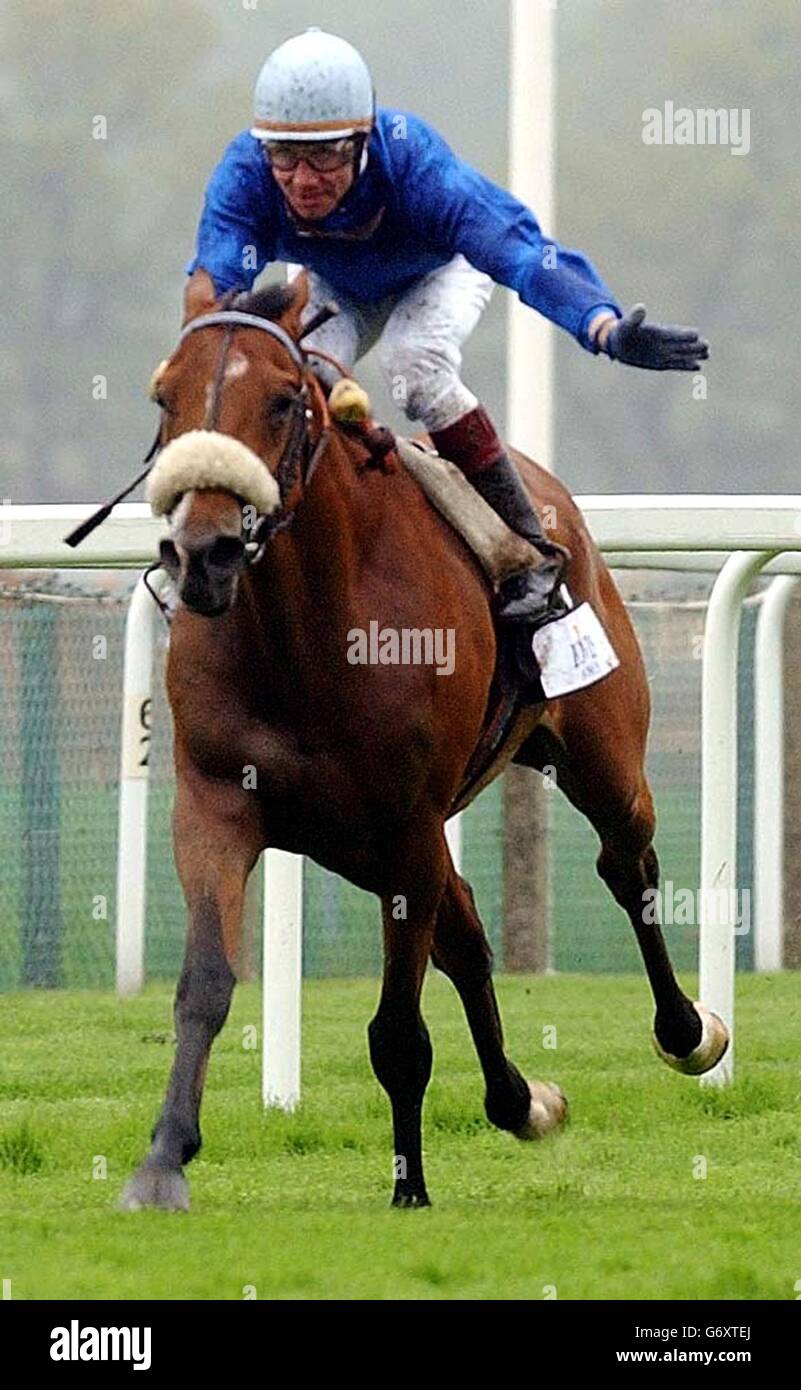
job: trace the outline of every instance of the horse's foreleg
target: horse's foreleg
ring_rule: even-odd
[[[419,1000],[432,940],[435,914],[445,879],[448,858],[442,829],[437,834],[416,833],[396,858],[398,868],[391,876],[391,887],[382,893],[384,936],[384,963],[382,989],[378,1009],[368,1028],[370,1058],[377,1078],[389,1096],[392,1112],[394,1143],[393,1175],[394,1181],[393,1206],[418,1207],[430,1205],[425,1185],[422,1156],[422,1104],[432,1067],[432,1051],[428,1031],[420,1012]]]
[[[237,955],[247,877],[262,847],[259,813],[251,792],[217,786],[201,787],[180,780],[173,821],[176,861],[186,900],[189,917],[185,955],[174,1007],[177,1048],[163,1107],[153,1131],[150,1152],[125,1189],[121,1205],[131,1211],[147,1206],[187,1210],[188,1188],[182,1170],[200,1148],[199,1112],[211,1044],[227,1018],[235,980],[234,967]]]
[[[469,884],[452,869],[437,913],[432,954],[433,963],[451,979],[461,999],[482,1069],[486,1086],[485,1109],[490,1122],[522,1139],[537,1139],[561,1125],[567,1113],[567,1103],[560,1089],[552,1083],[528,1082],[505,1054],[501,1020],[491,976],[492,954]]]

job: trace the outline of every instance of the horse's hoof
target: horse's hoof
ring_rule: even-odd
[[[696,1047],[688,1056],[681,1058],[664,1051],[655,1034],[652,1039],[658,1055],[673,1069],[685,1075],[700,1075],[712,1069],[725,1054],[729,1045],[729,1032],[725,1024],[718,1015],[710,1011],[701,1002],[695,1001],[694,1007],[701,1020],[702,1028],[701,1040]]]
[[[568,1102],[560,1087],[554,1083],[535,1082],[528,1082],[531,1096],[529,1114],[523,1126],[515,1132],[515,1137],[522,1141],[538,1140],[563,1126],[566,1119],[568,1110]]]
[[[393,1208],[412,1209],[431,1207],[431,1202],[425,1190],[416,1192],[407,1192],[409,1191],[395,1193],[391,1204]]]
[[[153,1208],[172,1211],[189,1211],[189,1191],[187,1182],[181,1170],[169,1168],[145,1162],[135,1173],[126,1186],[119,1203],[121,1210],[136,1211],[146,1208]]]

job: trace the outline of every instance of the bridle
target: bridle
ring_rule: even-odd
[[[309,357],[325,358],[345,378],[348,374],[344,367],[327,353],[318,348],[306,350],[300,346],[300,340],[310,334],[338,312],[338,306],[332,301],[322,306],[305,325],[297,341],[278,322],[229,307],[192,319],[181,331],[178,348],[192,332],[222,325],[226,330],[216,368],[204,428],[213,430],[219,417],[227,357],[236,327],[254,328],[267,333],[284,348],[301,374],[301,383],[293,398],[291,429],[274,476],[279,489],[280,505],[271,514],[258,514],[252,526],[247,525],[243,508],[243,536],[247,566],[258,563],[272,538],[292,524],[296,508],[330,440],[332,421],[327,399],[318,379],[309,366]],[[163,408],[156,435],[143,461],[146,466],[135,479],[64,538],[65,543],[75,548],[110,515],[115,505],[123,500],[148,476],[162,447],[164,417]],[[379,426],[367,443],[376,458],[381,459],[395,443],[388,431]],[[162,566],[158,560],[145,571],[143,579],[151,595],[169,622],[171,614],[149,582],[149,575]],[[315,415],[310,403],[314,393],[320,407],[322,427],[316,441],[312,440],[309,427]],[[300,483],[301,495],[290,506],[290,497]],[[341,428],[347,428],[344,421],[336,421]]]
[[[295,509],[288,500],[298,484],[305,490],[330,439],[331,423],[327,400],[317,379],[308,367],[308,352],[280,325],[264,317],[233,309],[225,309],[195,318],[184,327],[180,335],[178,348],[193,332],[222,325],[226,329],[217,363],[203,429],[216,430],[219,417],[228,354],[236,327],[256,328],[267,333],[284,348],[301,374],[301,383],[293,398],[291,408],[292,414],[289,435],[274,475],[280,493],[280,505],[273,514],[258,514],[250,528],[243,521],[246,562],[251,565],[261,560],[269,540],[292,524]],[[311,405],[311,390],[315,393],[321,407],[323,424],[317,440],[312,440],[309,427],[315,415]],[[316,316],[304,329],[304,336],[320,324]]]
[[[294,415],[292,432],[276,473],[282,503],[280,511],[286,514],[286,497],[299,476],[307,483],[330,437],[331,419],[326,398],[316,377],[311,371],[307,379],[304,375],[293,407]],[[334,358],[319,349],[307,351],[299,347],[299,341],[337,313],[339,307],[331,300],[311,317],[296,342],[279,324],[263,317],[228,308],[191,320],[180,333],[179,346],[190,333],[204,327],[224,325],[228,328],[216,370],[210,411],[206,420],[217,418],[227,355],[234,328],[239,325],[256,328],[267,333],[282,344],[302,374],[308,370],[308,357],[312,355],[329,360],[344,378],[348,373]],[[129,484],[64,537],[64,543],[75,548],[109,517],[114,507],[128,496],[149,474],[162,447],[163,413],[155,437],[143,460],[145,467]],[[309,405],[309,379],[318,395],[324,426],[312,453],[307,426],[313,414]],[[273,532],[289,523],[291,518],[281,514],[273,523]]]

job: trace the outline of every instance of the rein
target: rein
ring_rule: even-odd
[[[267,540],[291,524],[294,511],[287,510],[287,500],[296,483],[301,480],[305,488],[311,478],[330,438],[331,418],[326,398],[316,377],[311,372],[310,379],[321,409],[323,428],[313,449],[307,428],[314,413],[309,404],[309,381],[303,378],[293,406],[292,430],[276,472],[281,502],[280,511],[269,516],[258,516],[253,528],[247,528],[248,539],[246,553],[248,565],[261,559]],[[211,430],[218,416],[226,361],[234,329],[243,326],[266,332],[283,346],[302,373],[308,369],[308,358],[319,353],[300,348],[297,341],[278,324],[261,316],[233,309],[225,309],[192,319],[181,331],[178,347],[193,331],[219,325],[227,328],[215,373],[214,388],[204,427]],[[161,419],[155,437],[143,461],[146,466],[127,486],[64,537],[64,543],[74,549],[110,515],[115,505],[125,499],[148,475],[161,449]],[[329,301],[304,326],[301,339],[339,312],[336,304]],[[158,562],[146,571],[145,577],[159,567]],[[346,373],[339,363],[334,363],[344,376]]]
[[[289,436],[275,473],[281,504],[272,514],[258,514],[252,526],[246,526],[243,520],[246,566],[251,566],[261,559],[269,542],[292,524],[296,508],[312,478],[330,440],[332,421],[327,399],[319,381],[309,365],[309,357],[321,357],[332,363],[345,379],[349,374],[336,359],[319,349],[299,347],[300,341],[336,314],[339,307],[332,300],[321,307],[304,326],[297,341],[281,325],[269,319],[230,307],[197,317],[184,326],[179,337],[179,347],[191,333],[219,325],[226,329],[214,376],[213,387],[204,425],[206,430],[214,430],[219,417],[226,362],[236,327],[254,328],[267,333],[284,348],[301,374],[301,385],[293,400],[293,416]],[[162,418],[152,444],[143,461],[147,465],[128,486],[96,511],[64,538],[65,544],[75,548],[110,515],[115,505],[123,500],[148,476],[161,449]],[[394,447],[394,437],[382,427],[376,427],[369,437],[361,436],[374,459],[381,461]],[[167,621],[171,620],[171,611],[148,582],[150,574],[162,567],[157,560],[142,575],[147,588]],[[322,419],[322,427],[316,442],[311,439],[309,426],[315,414],[310,402],[312,395],[317,399]],[[359,428],[346,421],[337,421],[338,426],[350,432]],[[291,495],[300,484],[301,492],[293,506],[288,505]]]

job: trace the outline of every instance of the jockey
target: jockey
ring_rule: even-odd
[[[207,310],[226,290],[249,288],[268,261],[302,263],[310,274],[306,321],[333,297],[341,310],[306,338],[306,346],[330,353],[348,369],[375,344],[392,394],[410,420],[423,422],[440,454],[453,461],[511,528],[533,543],[544,557],[539,567],[511,577],[501,591],[499,617],[536,626],[559,613],[559,587],[568,552],[544,536],[539,518],[487,412],[461,380],[461,345],[476,326],[496,282],[516,291],[523,302],[570,332],[584,349],[642,368],[696,370],[709,349],[693,330],[647,324],[642,304],[626,316],[590,261],[544,236],[531,210],[460,159],[432,127],[413,114],[375,106],[372,78],[360,53],[343,39],[313,27],[280,45],[265,62],[256,84],[254,124],[231,142],[209,181],[185,294],[184,321]],[[319,358],[314,368],[328,385],[336,378],[330,364]]]

